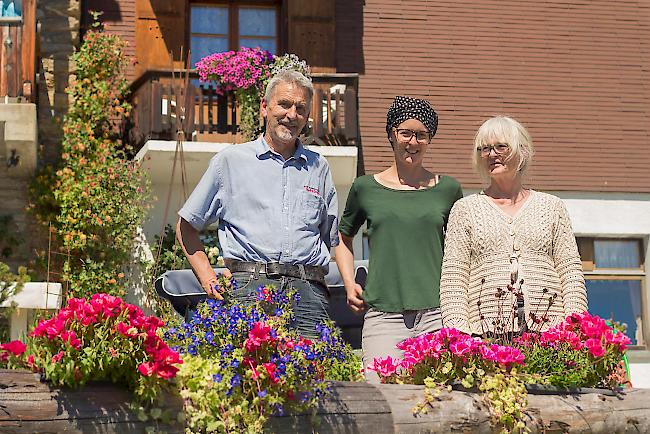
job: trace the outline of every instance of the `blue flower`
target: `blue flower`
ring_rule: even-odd
[[[233,359],[230,364],[231,367],[235,368],[239,367],[240,363],[241,362],[237,359]]]
[[[196,346],[194,345],[190,345],[187,350],[190,355],[195,356],[196,356],[198,352]]]
[[[237,374],[235,374],[232,378],[230,383],[232,387],[236,387],[240,385],[241,385],[242,378],[241,375]]]
[[[213,381],[216,382],[221,382],[223,377],[221,376],[223,375],[218,374],[214,374],[213,377]]]
[[[214,339],[214,333],[212,332],[208,332],[205,334],[205,338],[208,343],[212,343]]]
[[[258,392],[258,396],[261,398],[263,398],[267,395],[267,391],[265,390],[263,390]]]

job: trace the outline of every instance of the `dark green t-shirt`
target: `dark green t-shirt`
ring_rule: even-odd
[[[367,222],[370,251],[368,276],[364,292],[364,300],[369,306],[384,312],[398,312],[439,307],[439,287],[444,240],[443,233],[451,209],[455,201],[463,197],[460,184],[452,177],[442,176],[437,184],[431,188],[419,190],[395,190],[379,184],[371,174],[356,178],[351,188],[339,228],[342,234],[352,238],[366,220]]]

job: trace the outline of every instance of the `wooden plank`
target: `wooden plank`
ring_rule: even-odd
[[[198,107],[198,124],[197,128],[200,133],[202,133],[205,131],[204,118],[204,112],[206,109],[204,102],[205,85],[201,84],[197,89]]]
[[[8,88],[7,65],[11,60],[10,56],[7,50],[6,45],[1,42],[5,40],[9,34],[9,26],[5,24],[0,24],[0,92],[0,96],[8,95],[9,90]]]
[[[315,86],[313,100],[312,108],[313,106],[312,113],[313,124],[312,132],[313,136],[318,138],[323,135],[322,120],[322,101],[323,97],[321,88],[319,86]]]
[[[207,121],[208,125],[207,132],[210,133],[214,132],[213,125],[214,127],[213,110],[213,104],[214,90],[210,84],[207,89]]]
[[[152,103],[151,107],[152,119],[152,125],[151,129],[152,133],[158,134],[162,132],[163,127],[162,112],[162,106],[163,102],[162,100],[163,94],[162,84],[156,80],[155,82],[151,82],[151,93]]]
[[[216,110],[217,114],[216,127],[216,132],[221,134],[229,132],[228,121],[228,100],[226,94],[218,94],[217,97],[217,105]]]
[[[239,108],[236,99],[236,94],[232,91],[228,93],[228,98],[230,101],[231,116],[230,117],[230,132],[234,134],[238,134],[238,112]]]
[[[195,119],[196,101],[196,97],[197,89],[191,84],[193,83],[188,82],[187,87],[187,94],[185,100],[185,113],[184,128],[186,140],[192,140],[193,134],[195,130]]]
[[[358,140],[358,133],[359,129],[358,124],[357,95],[356,90],[347,86],[344,95],[345,117],[345,137],[349,140]]]
[[[36,95],[36,78],[35,74],[36,62],[36,5],[35,0],[23,0],[23,24],[22,28],[20,57],[21,65],[20,69],[21,73],[18,84],[21,88],[25,82],[31,83],[22,90],[19,90],[19,94],[29,91],[31,95],[23,95],[29,100],[33,102]]]

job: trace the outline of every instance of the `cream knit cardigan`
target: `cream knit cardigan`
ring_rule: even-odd
[[[510,217],[484,194],[474,194],[457,201],[451,211],[447,227],[440,288],[441,309],[444,326],[478,334],[490,331],[513,331],[519,330],[514,307],[517,298],[506,288],[513,278],[518,288],[521,278],[526,320],[531,329],[540,330],[561,322],[569,313],[587,311],[587,299],[582,268],[570,220],[563,202],[555,196],[531,190],[530,196],[514,216]],[[548,320],[534,324],[533,317],[541,318],[545,316]],[[497,298],[498,287],[505,291]],[[551,304],[549,300],[557,293]]]

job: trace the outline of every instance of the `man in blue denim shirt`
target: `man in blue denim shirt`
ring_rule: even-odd
[[[317,153],[304,148],[297,138],[307,121],[313,93],[312,83],[297,71],[284,71],[269,81],[260,110],[267,122],[266,133],[254,141],[229,147],[212,158],[208,169],[178,214],[177,237],[195,273],[207,295],[218,299],[222,298],[216,276],[198,236],[205,226],[218,220],[218,235],[225,263],[238,284],[233,296],[246,303],[254,299],[257,287],[268,284],[293,286],[301,296],[295,307],[296,327],[303,336],[316,336],[316,323],[327,319],[327,289],[323,280],[330,260],[330,248],[338,244],[338,205],[336,193],[327,161]]]

